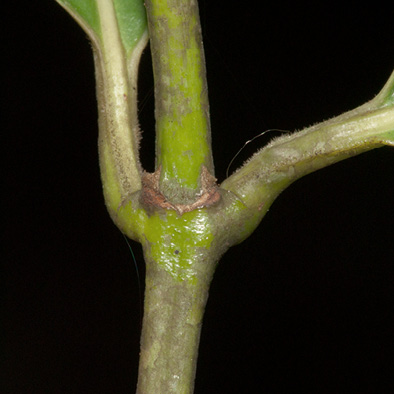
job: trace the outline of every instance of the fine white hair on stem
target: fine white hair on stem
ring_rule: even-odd
[[[273,129],[268,129],[256,135],[252,138],[251,139],[246,141],[244,144],[233,157],[230,162],[226,170],[226,178],[228,178],[229,174],[229,170],[232,164],[237,157],[241,152],[248,144],[252,142],[256,139],[264,135],[269,132],[275,132],[273,131],[284,133],[288,133],[291,131],[275,128],[271,128]]]

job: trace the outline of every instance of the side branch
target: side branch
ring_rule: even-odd
[[[242,167],[222,183],[221,188],[235,194],[242,203],[243,210],[247,209],[253,229],[256,224],[256,218],[262,218],[278,194],[297,179],[312,172],[342,160],[369,150],[386,145],[394,146],[394,72],[379,95],[369,102],[355,109],[335,118],[293,134],[281,137],[274,140],[267,146],[258,152]]]
[[[142,52],[148,40],[147,31],[142,29],[140,36],[134,39],[134,47],[127,52],[121,36],[121,30],[119,24],[119,17],[116,13],[113,2],[104,0],[97,0],[102,36],[102,44],[95,51],[96,86],[98,103],[99,121],[99,147],[101,175],[106,205],[113,219],[116,211],[124,200],[131,194],[141,189],[141,170],[138,153],[140,135],[137,112],[137,83],[138,65]]]
[[[99,150],[101,175],[106,206],[112,218],[119,227],[124,227],[123,219],[118,216],[119,207],[135,193],[141,189],[141,178],[142,172],[138,154],[140,136],[137,112],[137,81],[139,61],[143,50],[148,41],[147,22],[143,0],[56,0],[80,25],[88,35],[92,42],[94,55],[99,122]],[[138,208],[138,202],[133,209]]]

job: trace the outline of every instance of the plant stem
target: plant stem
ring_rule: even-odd
[[[196,369],[199,341],[204,310],[208,296],[209,287],[216,264],[215,260],[207,261],[206,257],[192,261],[192,269],[194,273],[194,285],[188,279],[181,281],[169,274],[162,266],[162,262],[157,262],[150,257],[146,255],[146,282],[145,301],[138,384],[137,393],[142,394],[164,393],[188,394],[193,392]],[[174,250],[175,256],[184,252]]]
[[[73,1],[59,0],[84,27],[94,42],[100,129],[100,164],[106,205],[115,223],[126,235],[142,244],[146,263],[146,287],[139,373],[137,392],[141,394],[188,394],[193,392],[202,319],[214,270],[220,257],[228,248],[244,239],[252,233],[278,194],[298,178],[332,163],[383,145],[394,145],[394,73],[377,97],[364,105],[326,122],[276,140],[257,153],[240,169],[223,182],[220,189],[216,183],[211,150],[207,87],[197,0],[146,0],[147,12],[155,81],[156,123],[156,170],[152,175],[142,171],[138,157],[137,82],[138,61],[146,41],[145,18],[141,1],[95,0],[95,6],[86,2],[94,15],[78,15],[78,7],[68,7]],[[138,21],[135,35],[130,27],[134,18]]]
[[[203,165],[213,176],[213,161],[211,153],[209,111],[205,67],[197,0],[146,0],[146,5],[155,84],[156,147],[156,169],[160,169],[160,190],[170,202],[177,204],[189,204],[194,202],[201,189],[200,177]]]
[[[128,56],[121,38],[115,7],[112,1],[102,0],[97,0],[98,11],[100,15],[101,45],[94,48],[94,55],[96,75],[96,86],[99,114],[99,142],[100,164],[103,187],[107,207],[112,217],[125,197],[141,189],[141,169],[138,152],[139,132],[137,109],[137,82],[138,64],[141,53],[147,42],[147,35],[143,36]]]

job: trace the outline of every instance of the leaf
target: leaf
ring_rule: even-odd
[[[130,55],[130,53],[147,30],[147,24],[146,13],[143,1],[139,0],[115,0],[114,2],[116,15],[118,20],[121,38],[127,54]]]
[[[102,5],[107,5],[112,2],[116,15],[118,28],[121,40],[128,57],[130,56],[132,51],[147,31],[147,26],[146,13],[143,1],[139,0],[56,0],[62,7],[66,9],[73,18],[77,21],[90,37],[97,45],[99,41],[102,41],[102,31],[103,19],[107,16],[102,12],[99,11],[103,9]]]
[[[96,2],[96,0],[56,0],[62,7],[66,9],[73,18],[80,24],[83,29],[87,32],[91,39],[93,39],[92,35],[93,33],[99,38],[101,34],[100,30],[100,20]]]

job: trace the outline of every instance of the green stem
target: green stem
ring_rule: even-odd
[[[129,237],[142,243],[147,267],[145,303],[138,386],[138,394],[192,393],[196,368],[199,337],[209,287],[217,261],[228,248],[250,235],[279,193],[298,178],[320,168],[375,147],[394,144],[394,73],[379,95],[369,103],[331,120],[274,141],[257,153],[238,171],[223,182],[220,189],[216,185],[211,151],[206,78],[198,11],[197,0],[146,0],[155,82],[157,149],[156,171],[152,174],[143,173],[139,165],[136,84],[138,60],[145,42],[145,14],[140,0],[85,0],[58,0],[73,14],[91,36],[95,49],[95,54],[100,125],[100,164],[107,207],[116,224]],[[90,12],[77,12],[83,2]],[[132,34],[134,24],[141,27]]]
[[[371,110],[362,107],[348,113],[346,117],[342,116],[335,118],[328,122],[316,125],[301,132],[278,138],[254,155],[247,164],[223,182],[222,187],[235,193],[249,206],[257,206],[262,203],[267,196],[268,190],[271,195],[275,196],[295,180],[307,174],[329,165],[364,152],[390,143],[385,136],[390,130],[394,130],[394,107],[387,107]]]
[[[209,111],[204,58],[197,1],[193,0],[147,0],[146,5],[155,83],[156,146],[156,169],[160,169],[160,190],[167,199],[175,204],[189,204],[194,202],[201,189],[201,183],[200,178],[203,165],[213,175],[213,161],[211,153]]]
[[[102,47],[95,51],[96,84],[99,113],[99,141],[100,163],[104,193],[108,209],[113,214],[117,209],[124,198],[141,188],[141,170],[138,155],[139,130],[137,112],[137,82],[138,62],[142,51],[147,41],[142,39],[128,60],[125,48],[122,42],[114,6],[112,2],[105,0],[97,0],[97,5],[100,16],[100,20],[102,35]]]
[[[294,181],[312,172],[369,150],[387,145],[394,147],[394,72],[383,89],[374,99],[359,107],[327,121],[307,128],[302,131],[278,138],[259,151],[246,163],[238,170],[221,184],[221,188],[237,196],[238,200],[233,204],[234,212],[243,212],[244,230],[239,232],[241,241],[252,233],[277,196]]]
[[[146,265],[146,284],[144,314],[137,393],[142,394],[164,393],[169,394],[188,394],[193,392],[197,361],[199,340],[204,310],[208,296],[209,287],[216,264],[216,260],[209,260],[204,257],[200,259],[196,258],[192,261],[193,281],[185,279],[180,280],[169,273],[163,265],[167,260],[180,255],[186,251],[175,249],[170,252],[174,255],[165,257],[160,261],[154,261],[145,247]]]

